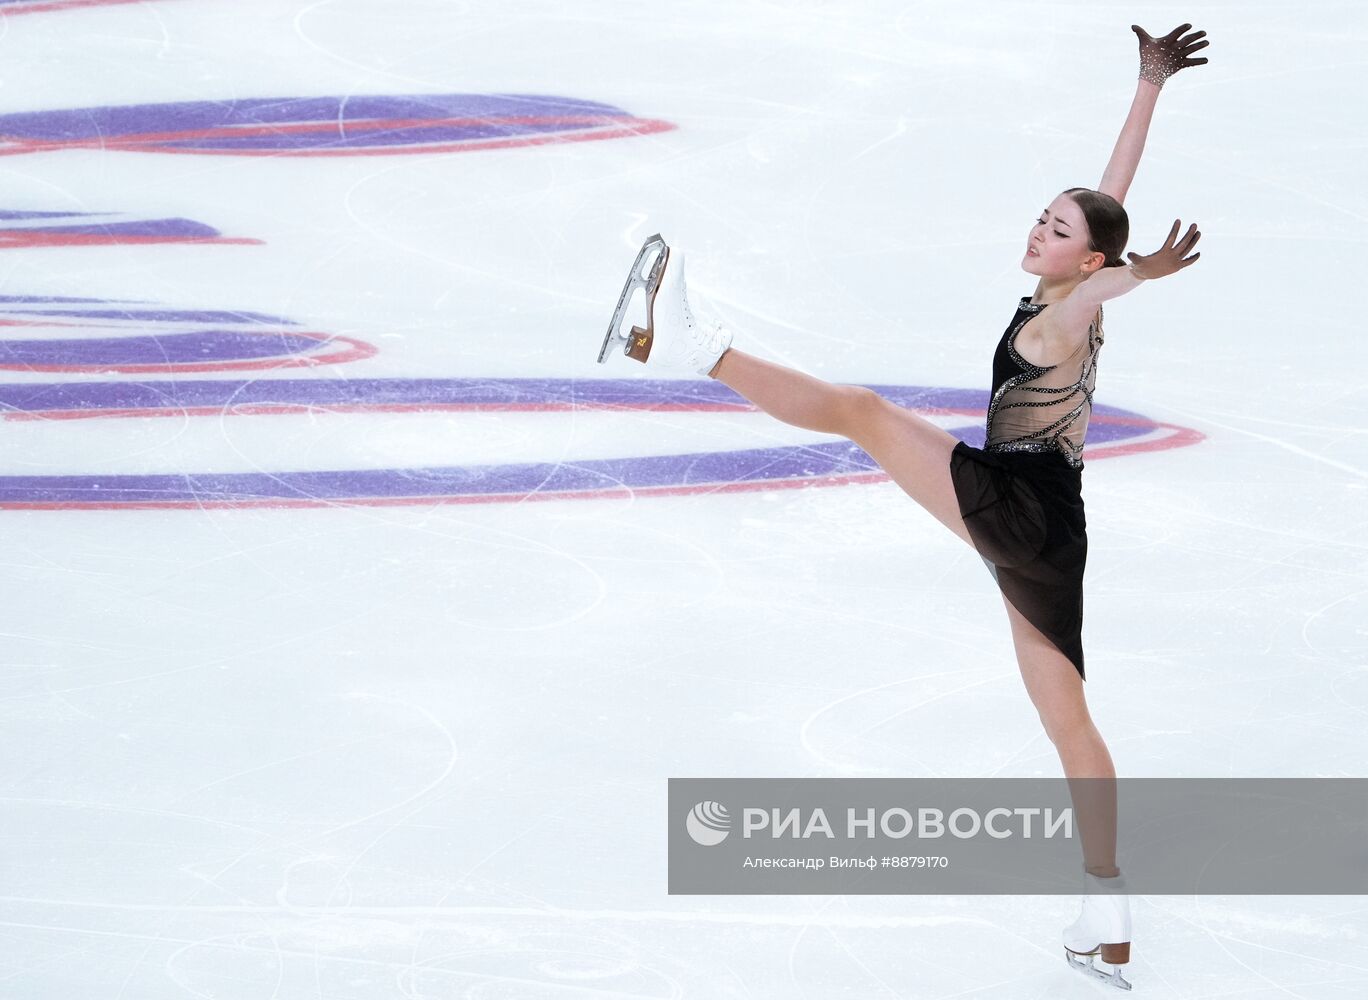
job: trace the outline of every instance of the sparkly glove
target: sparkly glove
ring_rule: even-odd
[[[1176,220],[1162,248],[1151,255],[1141,256],[1131,252],[1126,255],[1132,260],[1129,266],[1133,275],[1141,280],[1145,280],[1167,276],[1190,265],[1200,257],[1200,252],[1184,260],[1184,255],[1195,246],[1201,235],[1195,224],[1191,224],[1181,243],[1175,241],[1182,220]]]
[[[1167,78],[1184,67],[1205,64],[1209,61],[1205,58],[1187,58],[1191,52],[1209,45],[1208,41],[1197,41],[1206,31],[1198,31],[1180,39],[1179,34],[1193,26],[1187,22],[1159,39],[1154,38],[1137,25],[1130,26],[1138,35],[1140,51],[1141,69],[1139,79],[1148,81],[1161,88]]]

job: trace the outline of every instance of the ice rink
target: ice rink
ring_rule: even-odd
[[[1079,906],[1071,896],[668,895],[665,792],[669,777],[1054,777],[1061,767],[1021,683],[1001,598],[978,556],[840,440],[778,423],[705,378],[652,379],[627,357],[595,358],[634,252],[655,231],[688,250],[690,277],[749,351],[833,381],[871,385],[980,445],[995,342],[1036,280],[1018,264],[1037,214],[1066,187],[1097,185],[1137,88],[1136,21],[1157,37],[1186,20],[1210,35],[1209,62],[1166,83],[1127,204],[1133,252],[1157,250],[1175,218],[1203,230],[1198,264],[1109,304],[1084,476],[1089,535],[1085,630],[1089,705],[1122,777],[1368,777],[1368,396],[1356,274],[1364,249],[1365,9],[1361,3],[669,3],[423,0],[156,0],[73,3],[0,0],[0,378],[4,641],[0,673],[0,998],[223,998],[697,998],[701,1000],[1079,998],[1115,995],[1066,968],[1059,935]],[[1145,998],[1346,1000],[1368,994],[1368,924],[1362,896],[1135,896],[1131,981]]]

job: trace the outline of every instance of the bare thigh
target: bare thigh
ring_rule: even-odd
[[[957,438],[911,411],[887,400],[870,390],[861,393],[848,436],[871,456],[896,484],[945,526],[972,546],[972,539],[962,518],[950,471],[951,452],[959,442]]]
[[[962,518],[950,470],[951,454],[959,439],[916,414],[865,389],[859,395],[847,436],[866,451],[908,495],[972,547],[973,541]],[[1090,722],[1081,679],[1073,663],[1003,596],[1024,685],[1051,738],[1064,737]]]

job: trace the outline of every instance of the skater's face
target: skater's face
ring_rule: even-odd
[[[1039,215],[1029,234],[1027,248],[1022,264],[1023,269],[1030,273],[1059,278],[1085,277],[1104,264],[1104,255],[1088,249],[1090,235],[1081,208],[1067,195],[1061,194]]]

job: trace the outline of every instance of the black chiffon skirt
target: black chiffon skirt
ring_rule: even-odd
[[[959,442],[951,453],[951,474],[961,514],[978,551],[1005,598],[1074,664],[1081,678],[1085,679],[1082,643],[1083,579],[1087,548],[1086,521],[1081,489],[1081,468],[1072,468],[1060,453],[990,452]]]

